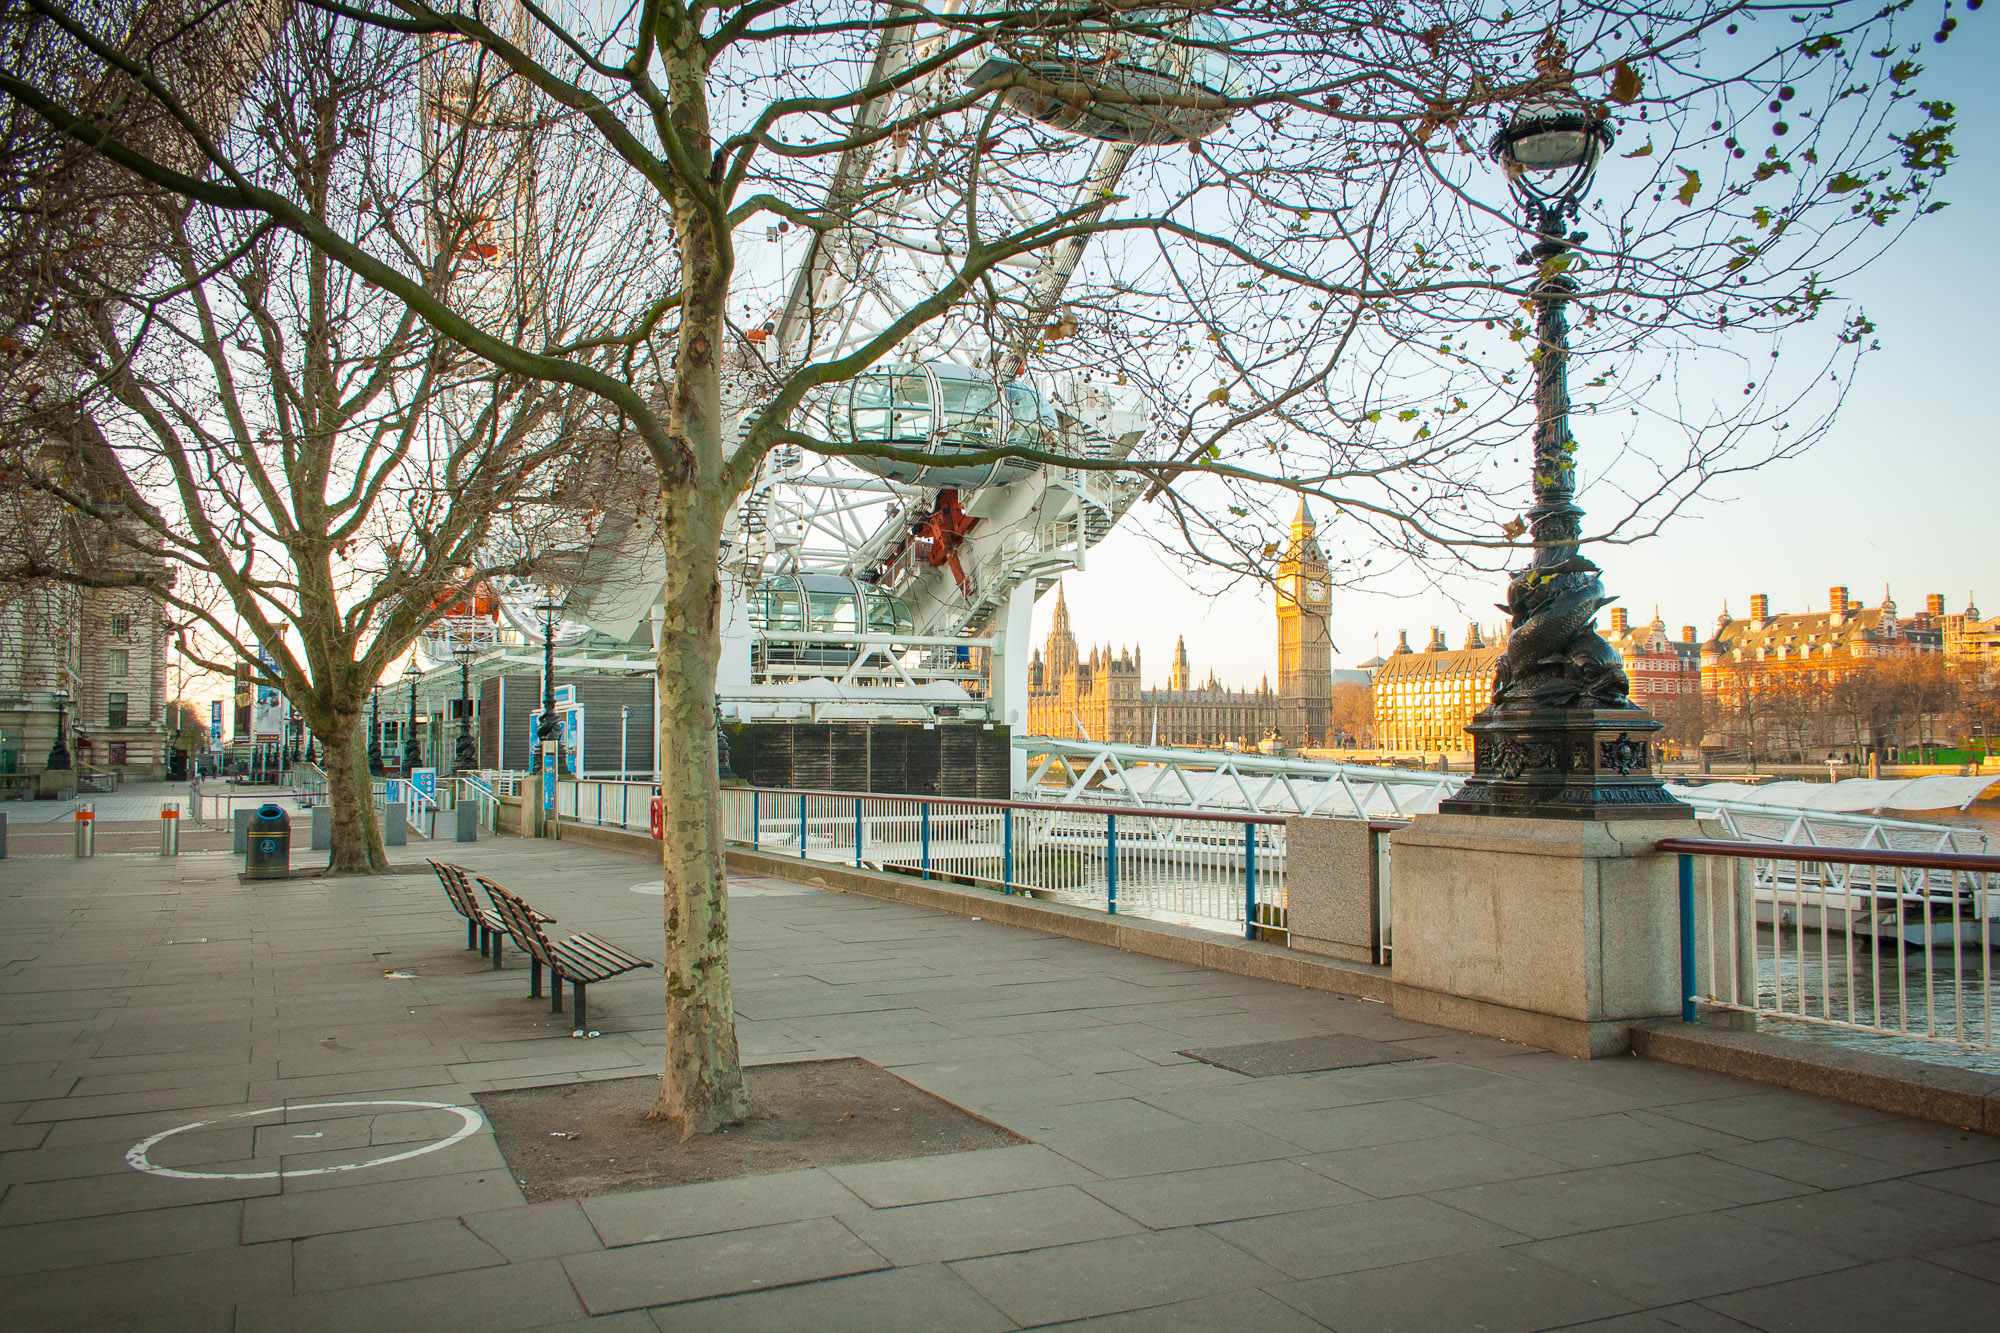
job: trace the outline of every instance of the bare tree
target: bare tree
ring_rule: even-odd
[[[1732,2],[1506,10],[1448,0],[1407,5],[1258,3],[927,7],[918,0],[530,8],[528,28],[441,0],[317,0],[316,9],[386,34],[484,51],[618,159],[624,174],[596,200],[598,215],[656,218],[669,263],[587,339],[504,334],[346,219],[320,217],[243,166],[237,147],[184,124],[204,169],[184,172],[94,123],[70,91],[0,72],[0,89],[66,134],[204,209],[252,215],[306,240],[508,375],[580,388],[630,423],[657,470],[665,582],[659,658],[665,833],[667,1062],[656,1113],[692,1134],[745,1112],[730,1006],[711,692],[718,656],[716,551],[737,499],[776,449],[918,465],[928,451],[838,428],[828,392],[879,361],[975,355],[1002,382],[1031,364],[1149,395],[1160,426],[1135,454],[1071,449],[1033,436],[959,450],[959,463],[1006,460],[1140,477],[1157,503],[1150,522],[1192,557],[1239,569],[1268,565],[1283,529],[1263,486],[1317,496],[1350,582],[1394,562],[1492,561],[1518,549],[1532,361],[1546,355],[1526,306],[1544,267],[1511,263],[1520,226],[1485,162],[1480,137],[1494,119],[1561,100],[1614,113],[1624,138],[1589,201],[1591,237],[1561,261],[1577,288],[1577,409],[1596,423],[1598,540],[1635,540],[1716,477],[1804,447],[1830,401],[1818,387],[1867,345],[1872,325],[1834,302],[1830,286],[1926,207],[1950,155],[1951,108],[1915,100],[1905,11],[1846,1],[1807,11]],[[801,325],[752,339],[785,276],[755,236],[803,235]],[[102,22],[53,0],[25,0],[93,60],[145,81]],[[825,354],[821,331],[852,313],[813,303],[814,285],[836,272],[861,279],[843,299],[875,301],[866,333]],[[1136,152],[1114,188],[1081,180],[1079,131],[1122,134]],[[591,283],[613,252],[595,236],[564,254],[562,272]],[[876,256],[892,248],[905,264],[894,290],[870,289]],[[1720,395],[1699,386],[1718,372],[1745,386]]]
[[[367,693],[433,620],[468,590],[497,577],[554,579],[609,510],[632,501],[620,477],[646,478],[611,410],[579,388],[507,373],[430,328],[402,301],[258,217],[194,210],[158,191],[115,208],[148,240],[150,263],[60,266],[48,274],[49,305],[65,311],[61,332],[18,362],[47,392],[17,438],[16,477],[107,537],[117,559],[65,561],[17,542],[7,554],[16,576],[142,590],[162,600],[178,623],[180,653],[219,675],[242,670],[288,697],[326,753],[336,873],[385,869],[360,727]],[[492,328],[546,332],[595,313],[587,300],[538,280],[537,237],[516,219],[524,198],[586,186],[590,166],[526,122],[493,129],[513,81],[502,67],[454,68],[450,115],[410,94],[436,79],[429,54],[376,32],[306,13],[286,26],[263,75],[238,162],[316,219],[407,257],[428,291],[455,291]],[[544,232],[560,237],[574,209],[550,202]]]

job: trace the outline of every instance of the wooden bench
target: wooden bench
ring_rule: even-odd
[[[531,997],[539,997],[539,972],[541,964],[549,968],[552,1014],[562,1011],[562,985],[567,979],[573,991],[573,1027],[582,1031],[586,1022],[586,986],[641,968],[653,968],[655,964],[586,933],[572,936],[560,944],[552,943],[542,929],[543,919],[514,893],[482,876],[475,876],[518,945],[531,959]]]
[[[480,905],[472,890],[471,873],[463,867],[428,860],[443,886],[453,907],[467,922],[467,950],[477,948],[481,956],[491,956],[492,970],[502,969],[502,938],[509,933],[506,922],[496,911]],[[532,967],[534,987],[530,995],[539,996],[539,962]],[[537,920],[552,924],[556,918],[533,912]]]

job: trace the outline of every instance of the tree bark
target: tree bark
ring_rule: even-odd
[[[651,1116],[674,1124],[683,1140],[743,1119],[752,1109],[744,1088],[733,1016],[713,689],[719,657],[719,582],[714,558],[725,504],[711,494],[675,495],[670,492],[662,502],[668,573],[663,628],[658,650],[659,760],[663,814],[666,1039],[663,1080]]]
[[[337,714],[332,731],[315,733],[323,746],[332,818],[332,838],[329,875],[389,874],[389,865],[373,807],[372,788],[359,712]]]

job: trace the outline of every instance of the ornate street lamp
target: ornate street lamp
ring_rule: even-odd
[[[385,771],[381,746],[380,696],[380,685],[379,680],[371,691],[371,716],[370,737],[367,749],[367,762],[370,773],[379,776]]]
[[[461,664],[461,693],[459,703],[460,726],[455,748],[455,768],[462,770],[476,768],[478,759],[478,744],[471,734],[471,719],[472,713],[469,689],[469,667],[477,649],[471,642],[460,643],[454,651]]]
[[[422,674],[417,665],[413,654],[404,674],[409,686],[409,723],[403,746],[404,756],[403,770],[406,775],[422,765],[422,747],[417,738],[418,701],[417,697],[418,683]]]
[[[543,616],[544,661],[542,713],[538,728],[537,745],[532,761],[532,772],[542,772],[542,754],[551,741],[559,742],[560,733],[555,712],[553,635],[557,616],[563,608],[561,604],[550,597],[533,608]],[[561,769],[560,754],[558,749],[556,770],[559,775]]]
[[[59,687],[51,692],[51,697],[57,708],[58,714],[55,738],[48,756],[46,767],[51,770],[64,771],[72,769],[72,759],[65,738],[66,709],[71,696],[68,690]]]
[[[1632,703],[1619,653],[1595,633],[1594,618],[1614,598],[1605,597],[1597,566],[1579,552],[1582,510],[1575,502],[1575,442],[1569,427],[1567,302],[1576,290],[1566,259],[1587,235],[1567,230],[1613,133],[1604,116],[1566,88],[1525,102],[1489,145],[1538,241],[1520,260],[1539,270],[1531,295],[1537,308],[1536,417],[1533,452],[1532,560],[1509,578],[1506,606],[1513,627],[1495,677],[1491,704],[1472,721],[1474,773],[1457,795],[1440,803],[1441,812],[1592,820],[1691,816],[1654,775],[1652,736],[1663,724]]]

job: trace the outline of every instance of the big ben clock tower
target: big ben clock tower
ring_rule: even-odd
[[[1279,730],[1286,747],[1296,749],[1324,744],[1331,704],[1330,587],[1326,560],[1316,539],[1316,526],[1303,497],[1291,527],[1290,540],[1277,573]]]

